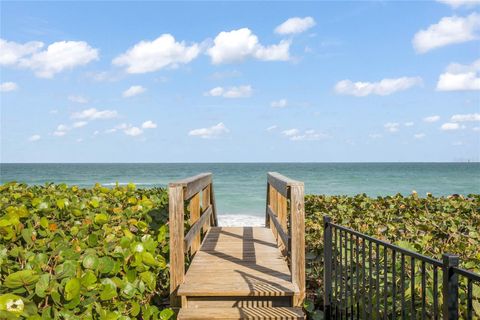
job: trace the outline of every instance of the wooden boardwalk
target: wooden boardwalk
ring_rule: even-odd
[[[267,194],[266,227],[218,227],[216,221],[216,213],[211,174],[203,174],[170,185],[170,230],[171,252],[170,262],[171,278],[171,301],[173,306],[180,307],[177,319],[305,319],[302,307],[305,291],[304,241],[300,241],[292,231],[294,226],[302,232],[303,228],[303,199],[297,207],[296,200],[291,198],[292,193],[290,189],[293,185],[301,186],[303,198],[303,185],[276,174],[270,174]],[[188,206],[190,227],[188,233],[184,236],[183,224],[184,210],[183,202],[185,198],[191,201]],[[288,203],[298,218],[288,220]],[[189,255],[192,259],[185,274],[185,255]],[[287,221],[291,226],[290,231],[283,227],[287,227]],[[293,260],[302,262],[294,265]]]

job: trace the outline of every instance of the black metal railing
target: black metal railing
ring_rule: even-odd
[[[324,311],[325,319],[442,319],[446,320],[467,319],[474,319],[473,303],[480,300],[480,296],[474,296],[474,286],[480,286],[480,275],[463,269],[459,268],[459,257],[451,254],[442,254],[443,262],[380,240],[331,222],[330,217],[324,216]],[[464,293],[459,296],[459,288]]]

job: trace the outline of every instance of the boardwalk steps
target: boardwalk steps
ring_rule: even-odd
[[[287,222],[287,202],[294,206],[297,200],[290,200],[289,180],[284,184],[275,184],[282,192],[274,193],[275,187],[268,183],[267,212],[267,227],[218,227],[216,223],[216,213],[211,176],[203,174],[170,185],[170,231],[171,251],[170,267],[172,276],[171,293],[171,305],[180,307],[177,319],[304,319],[303,309],[304,285],[297,280],[304,281],[304,264],[292,266],[292,261],[299,258],[291,246],[299,240],[287,230],[282,230],[282,223]],[[189,200],[190,228],[187,234],[183,236],[183,199]],[[183,267],[185,254],[190,254],[193,258],[185,274]],[[292,218],[289,223],[301,230],[304,228],[297,223],[304,220]],[[303,214],[303,200],[299,206],[293,208],[292,212]],[[277,221],[276,211],[281,213],[281,222]],[[199,178],[204,183],[198,183]],[[178,220],[172,222],[172,217]],[[200,206],[200,192],[202,206]],[[173,234],[172,229],[178,232]],[[298,249],[304,251],[304,247]]]

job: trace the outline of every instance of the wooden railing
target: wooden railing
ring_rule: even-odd
[[[185,274],[185,255],[189,253],[193,256],[200,247],[202,239],[202,229],[204,234],[208,231],[210,227],[218,225],[212,177],[212,173],[204,173],[175,182],[169,184],[169,219],[170,241],[170,302],[173,307],[179,307],[181,303],[177,294],[178,286],[183,283]],[[187,234],[184,233],[185,205],[185,201],[189,201],[188,207],[190,228]]]
[[[275,172],[269,172],[267,177],[266,227],[270,227],[289,263],[292,274],[292,282],[299,288],[299,293],[293,297],[293,306],[302,306],[305,295],[305,219],[304,196],[304,186],[303,182],[295,181]]]

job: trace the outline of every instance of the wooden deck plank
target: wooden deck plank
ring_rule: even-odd
[[[184,296],[291,296],[298,292],[298,288],[292,283],[292,275],[284,258],[270,229],[262,227],[212,227],[205,239],[200,249],[195,256],[186,274],[184,283],[179,287],[178,294]]]
[[[193,320],[212,319],[237,320],[245,319],[252,320],[282,319],[285,320],[304,319],[304,315],[301,308],[281,307],[272,308],[264,307],[257,307],[255,308],[200,308],[182,309],[178,316],[178,320],[185,319]]]

